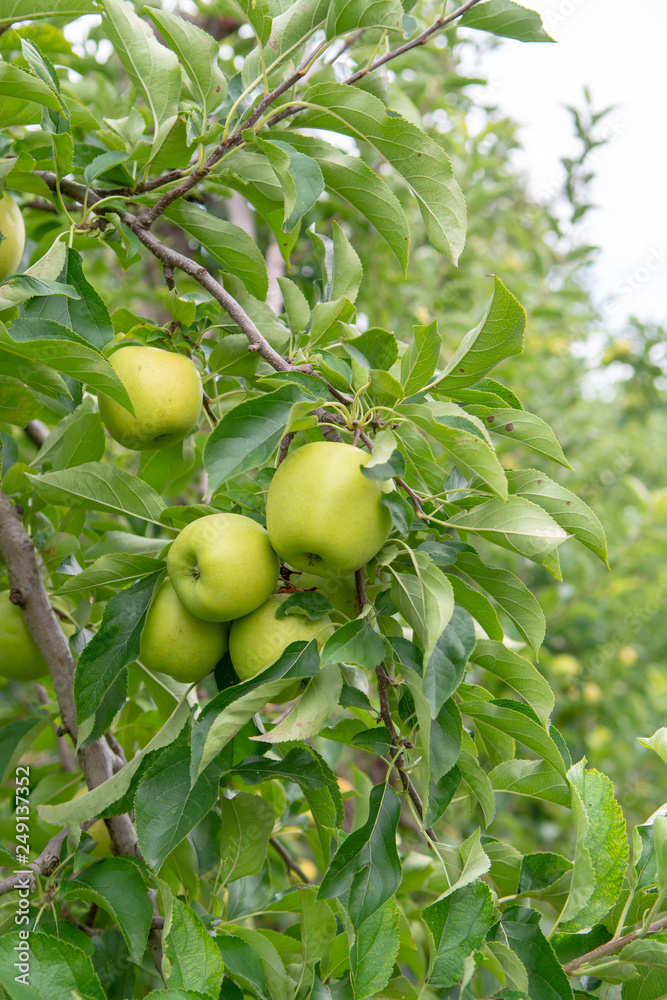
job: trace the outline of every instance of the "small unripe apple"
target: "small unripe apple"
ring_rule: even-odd
[[[23,254],[25,242],[25,227],[20,209],[12,197],[5,191],[0,198],[0,261],[0,281],[4,281],[7,277],[16,271],[19,265]]]
[[[276,618],[276,611],[290,594],[271,595],[257,610],[232,622],[229,639],[229,652],[235,670],[241,681],[252,678],[278,659],[290,643],[298,641],[310,641],[315,638],[320,649],[331,633],[331,620],[326,616],[314,621],[301,614],[290,614],[282,618]],[[304,682],[298,681],[281,695],[286,700],[297,695]]]
[[[165,578],[153,599],[148,612],[140,643],[140,660],[150,670],[163,673],[182,683],[192,683],[201,679],[213,669],[227,650],[229,626],[223,623],[203,621],[191,614],[178,598],[169,580]]]
[[[134,450],[147,450],[167,448],[181,440],[194,430],[200,418],[203,396],[200,375],[194,363],[184,355],[145,346],[125,346],[110,355],[109,361],[127,390],[135,412],[134,417],[119,404],[102,393],[98,394],[100,415],[111,436],[126,448]]]
[[[266,514],[269,537],[273,547],[282,559],[295,569],[325,577],[344,577],[361,568],[379,551],[390,533],[392,522],[388,508],[381,501],[384,483],[364,477],[360,467],[368,463],[371,455],[351,445],[331,442],[313,442],[292,451],[276,471],[268,492]]]
[[[275,589],[279,572],[279,561],[270,544],[266,530],[251,518],[231,513],[219,513],[202,517],[192,522],[183,529],[172,544],[167,557],[167,567],[170,580],[180,600],[193,615],[207,622],[227,622],[247,614],[259,607]]]
[[[10,590],[0,591],[0,675],[12,680],[23,681],[37,680],[48,673],[48,667],[27,628],[20,608],[10,601]],[[69,635],[74,631],[74,626],[69,623],[59,623],[63,631]]]

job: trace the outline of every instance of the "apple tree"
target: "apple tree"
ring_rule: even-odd
[[[181,11],[114,0],[6,0],[1,4],[0,407],[2,438],[0,648],[2,801],[0,989],[9,1000],[195,1000],[485,997],[519,1000],[664,997],[667,982],[665,808],[628,835],[610,778],[572,756],[551,720],[555,698],[537,660],[545,635],[544,611],[523,578],[530,562],[560,581],[559,546],[579,544],[606,564],[606,537],[594,510],[548,473],[569,464],[551,428],[503,381],[502,364],[523,351],[527,315],[500,273],[470,312],[467,334],[453,344],[447,318],[391,330],[354,306],[365,276],[349,217],[381,238],[392,262],[372,275],[376,291],[408,276],[411,230],[454,268],[465,270],[466,205],[442,136],[427,134],[394,69],[414,49],[450,42],[459,27],[537,43],[550,42],[537,15],[510,0],[469,0],[456,10],[422,1],[222,0]],[[569,817],[569,856],[534,849],[526,854],[494,835],[494,818],[513,795]],[[527,468],[503,467],[507,445],[524,451]],[[664,729],[646,742],[666,759]]]

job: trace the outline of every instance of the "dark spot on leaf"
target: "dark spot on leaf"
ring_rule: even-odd
[[[487,417],[487,422],[491,424],[492,423],[494,422],[495,418],[493,415]]]
[[[422,155],[422,153],[419,153],[417,154],[418,156],[419,159]]]
[[[542,480],[537,480],[537,485],[541,485],[542,484]]]
[[[514,426],[512,423],[508,423],[505,428],[506,432],[511,432],[514,430]]]
[[[571,505],[571,501],[566,501],[566,505],[568,506]]]
[[[460,367],[459,372],[464,373],[465,371],[465,369]]]

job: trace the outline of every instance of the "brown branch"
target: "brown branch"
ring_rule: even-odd
[[[60,627],[47,595],[39,570],[32,540],[24,530],[18,511],[0,490],[0,550],[5,560],[9,577],[12,601],[21,607],[26,626],[48,667],[53,681],[64,729],[76,743],[78,733],[73,693],[74,663],[67,638]],[[77,758],[82,768],[89,789],[97,787],[113,775],[113,754],[103,738],[78,751]],[[139,851],[135,828],[126,814],[109,819],[108,823],[115,852],[119,854],[139,855]]]
[[[308,884],[312,882],[303,871],[287,850],[276,837],[271,837],[268,841],[284,862],[288,871],[292,870],[303,883]]]
[[[285,459],[287,456],[291,442],[295,436],[295,432],[289,432],[284,435],[280,442],[277,465],[279,466]]]
[[[360,79],[390,61],[418,46],[426,44],[432,35],[442,30],[461,17],[481,0],[468,0],[462,6],[445,17],[439,18],[419,35],[375,60],[367,67],[357,72],[343,82],[347,85],[352,85]]]
[[[614,939],[571,961],[564,966],[564,970],[568,975],[579,974],[578,970],[584,966],[597,960],[616,953],[626,946],[634,941],[667,928],[667,917],[663,917],[651,924],[643,933],[641,927],[619,938]],[[593,975],[595,970],[591,970]]]
[[[49,435],[49,428],[41,420],[30,420],[25,427],[25,431],[33,442],[40,447]]]
[[[214,426],[219,422],[219,419],[212,409],[212,405],[210,397],[205,393],[203,395],[203,405],[205,410]]]
[[[67,834],[67,830],[62,830],[51,838],[40,855],[21,872],[10,876],[0,882],[0,896],[12,891],[20,889],[26,889],[31,892],[36,888],[36,877],[47,876],[53,872],[59,864],[61,848]]]

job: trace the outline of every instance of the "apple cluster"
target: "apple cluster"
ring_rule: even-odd
[[[343,594],[346,579],[372,559],[387,538],[391,525],[390,514],[381,502],[382,484],[362,476],[361,468],[371,456],[346,443],[316,442],[306,444],[292,452],[277,470],[267,494],[267,528],[246,516],[230,513],[209,514],[188,524],[172,544],[167,557],[168,578],[162,583],[149,610],[141,641],[141,658],[144,665],[186,683],[197,681],[212,669],[228,648],[235,671],[241,680],[252,678],[275,661],[291,642],[316,640],[320,646],[332,631],[328,615],[314,622],[299,614],[276,618],[276,610],[289,595],[276,593],[281,559],[305,578],[299,582],[321,581],[324,591]]]

